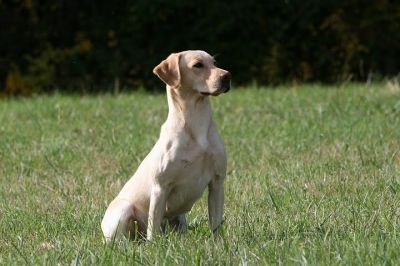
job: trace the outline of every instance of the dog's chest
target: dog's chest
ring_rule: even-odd
[[[192,162],[186,162],[186,165],[182,169],[172,185],[167,202],[167,215],[175,215],[187,212],[191,209],[196,200],[198,200],[202,195],[207,186],[215,174],[212,157],[214,156],[209,152],[205,152]]]

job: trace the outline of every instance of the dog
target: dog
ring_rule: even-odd
[[[135,230],[150,241],[168,225],[182,232],[187,229],[186,213],[190,211],[195,202],[201,197],[206,188],[208,188],[208,206],[209,224],[213,233],[217,235],[223,218],[224,192],[224,180],[226,175],[227,157],[223,141],[218,133],[216,124],[213,120],[209,96],[217,96],[230,90],[231,74],[227,71],[215,66],[215,59],[203,50],[178,52],[170,55],[152,70],[166,85],[168,106],[169,110],[166,122],[162,125],[159,138],[155,145],[140,165],[136,172],[124,186],[120,192],[107,208],[101,226],[107,244],[123,235],[131,238],[136,235]]]

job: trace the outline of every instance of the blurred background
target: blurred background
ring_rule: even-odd
[[[191,49],[203,49],[216,56],[218,65],[231,71],[236,85],[255,83],[261,85],[284,83],[323,82],[328,83],[348,80],[363,81],[398,75],[400,68],[400,1],[378,0],[318,0],[220,1],[173,1],[149,0],[83,1],[59,0],[44,1],[32,0],[0,0],[0,96],[27,95],[56,91],[86,93],[101,91],[112,91],[116,92],[143,88],[147,90],[165,90],[160,81],[152,74],[152,68],[172,52]]]

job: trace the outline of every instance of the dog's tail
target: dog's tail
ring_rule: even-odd
[[[123,235],[129,237],[132,232],[134,228],[134,210],[132,204],[126,200],[115,198],[111,203],[106,211],[106,212],[101,223],[101,226],[106,243],[110,243],[116,239],[120,238]]]

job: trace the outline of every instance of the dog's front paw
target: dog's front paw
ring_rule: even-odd
[[[149,227],[147,230],[146,238],[148,242],[149,240],[151,243],[154,239],[153,234],[153,229],[152,231]]]

